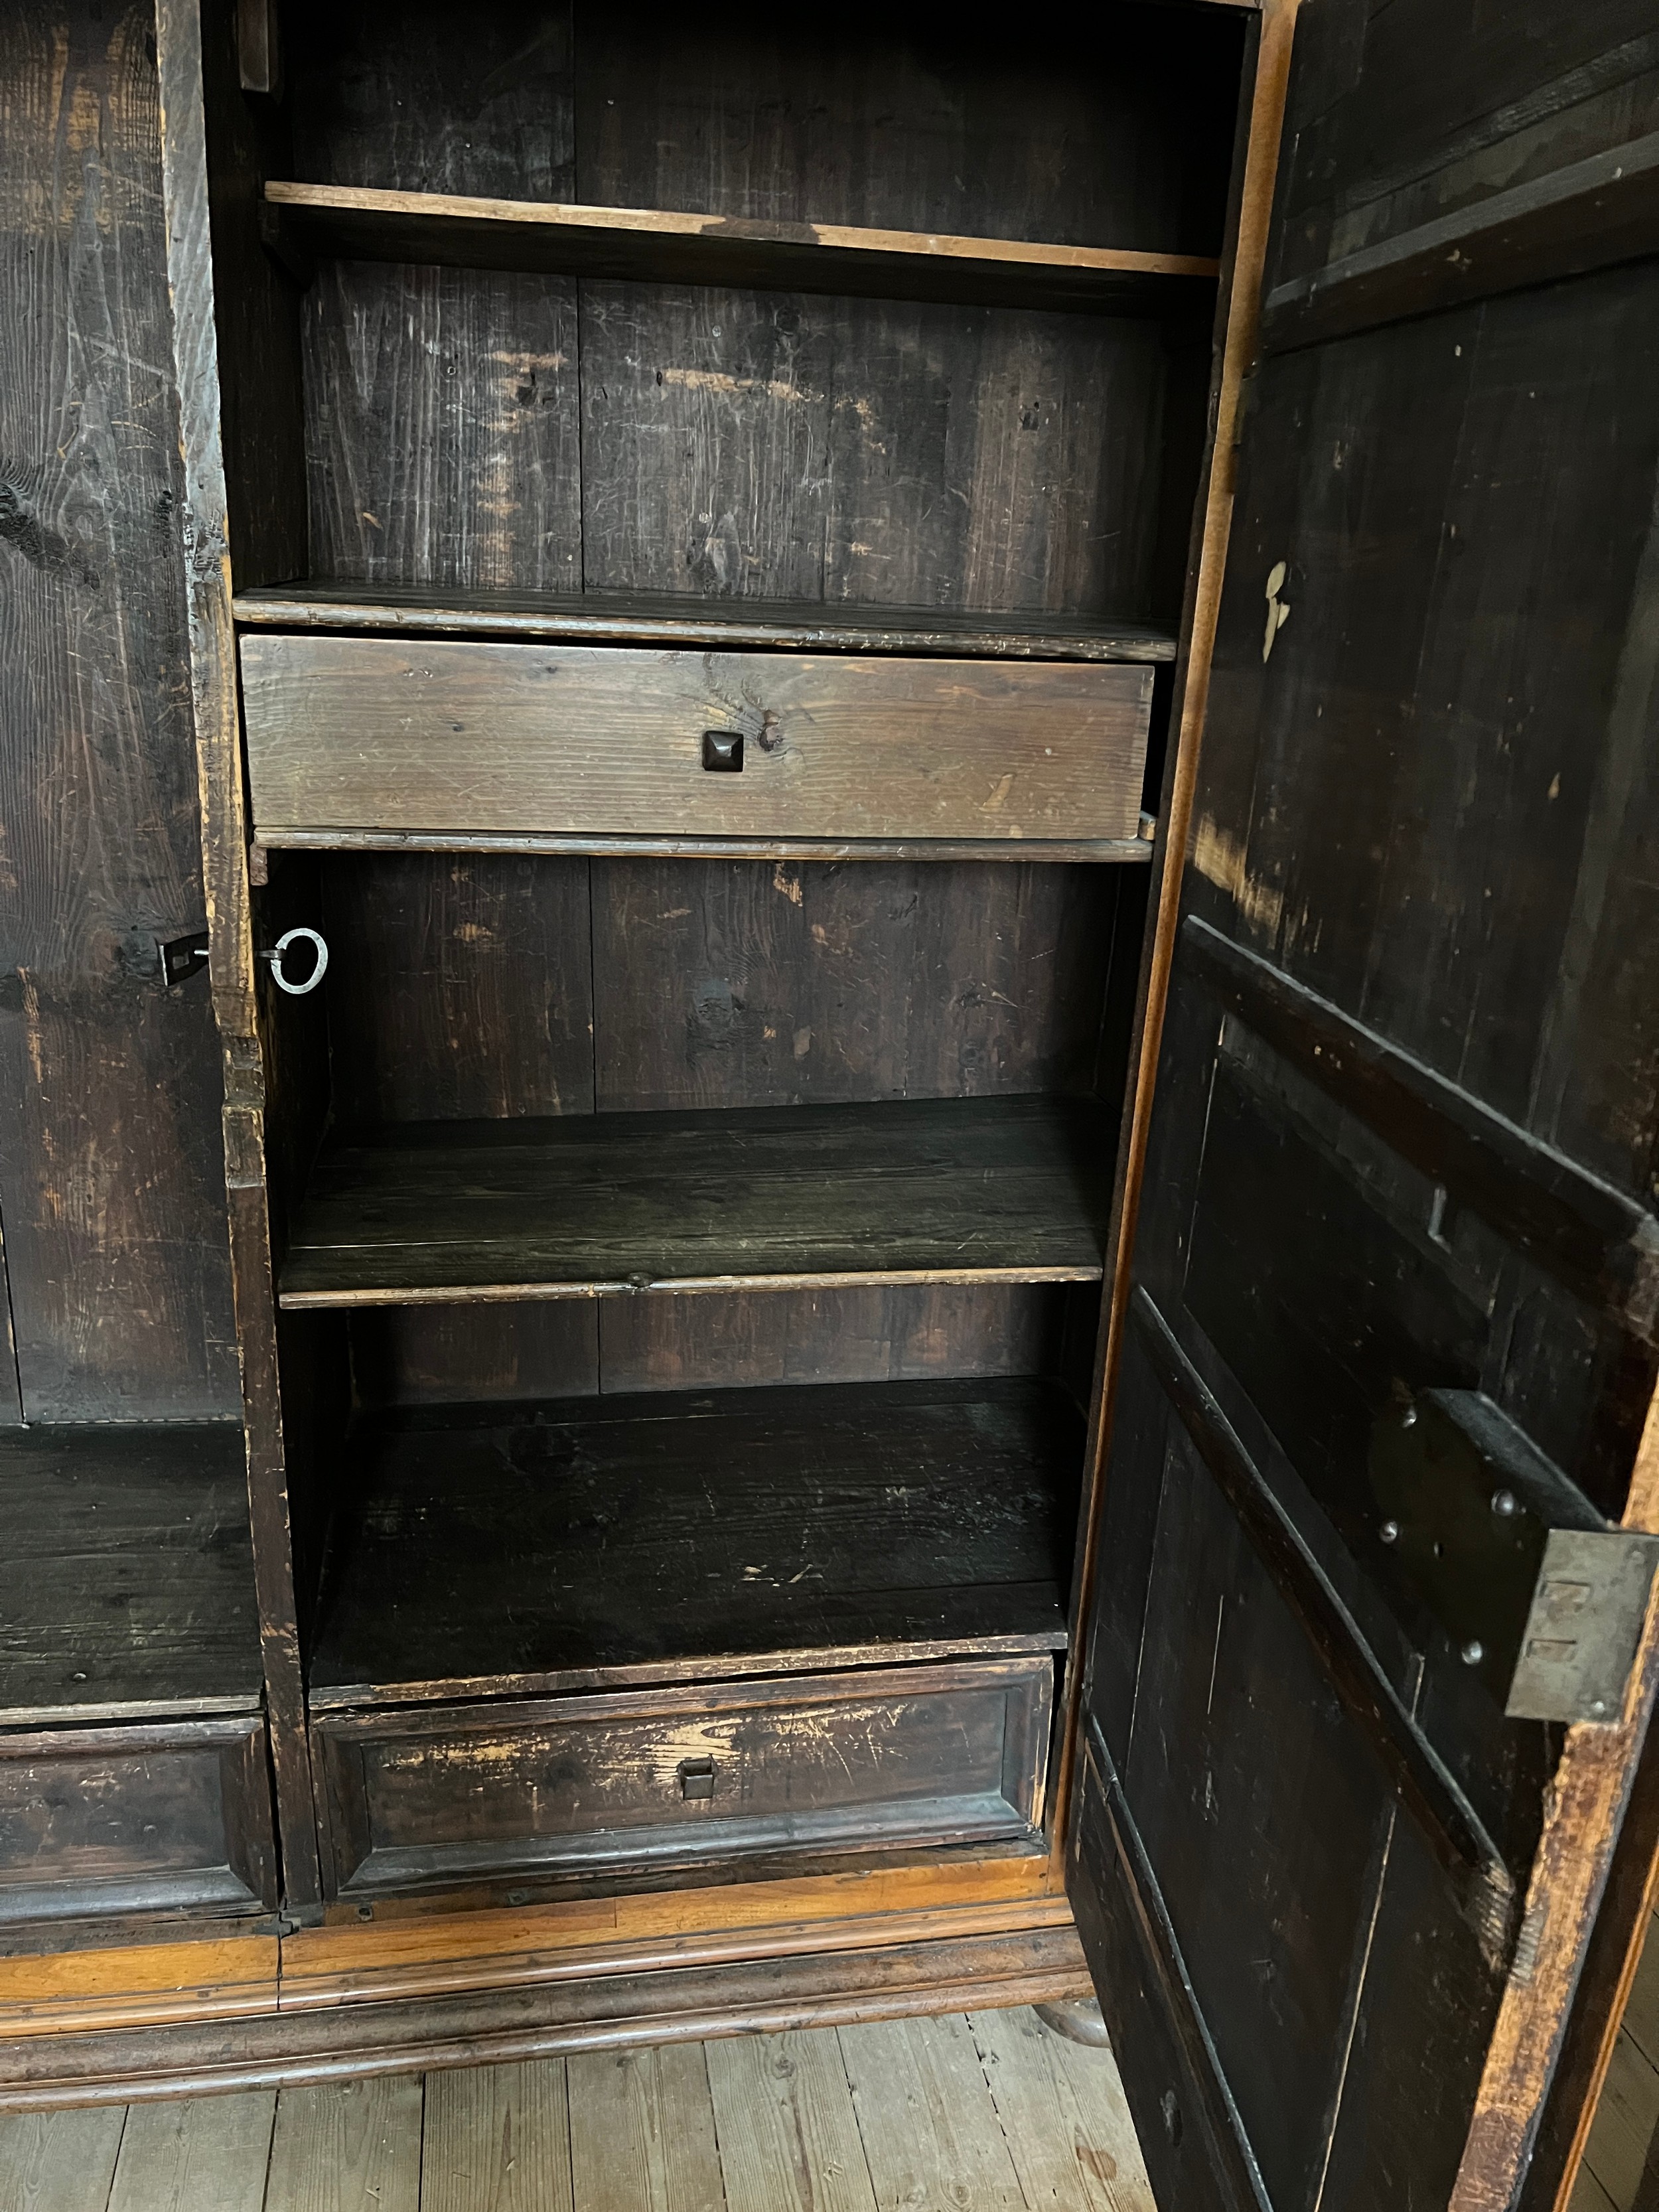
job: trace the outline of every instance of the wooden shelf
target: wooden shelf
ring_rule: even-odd
[[[869,652],[898,655],[1121,662],[1173,662],[1177,649],[1175,635],[1153,625],[1030,613],[1007,614],[860,605],[809,606],[797,602],[592,592],[574,598],[501,591],[474,591],[319,580],[243,592],[233,602],[236,619],[249,627],[622,642],[724,650],[759,647],[799,652]]]
[[[1093,1103],[1019,1097],[704,1112],[628,1113],[524,1121],[394,1125],[342,1138],[319,1159],[281,1276],[281,1304],[289,1309],[597,1296],[641,1291],[816,1287],[859,1283],[1092,1280],[1100,1279],[1115,1141],[1115,1115]]]
[[[1219,262],[1209,257],[812,224],[777,224],[697,213],[562,204],[278,181],[267,182],[264,199],[276,215],[278,249],[293,265],[307,255],[930,301],[1052,310],[1156,315],[1211,305]]]
[[[662,1394],[509,1407],[441,1409],[364,1419],[345,1448],[349,1482],[336,1522],[309,1691],[313,1708],[731,1676],[974,1652],[1042,1650],[1064,1647],[1066,1580],[1084,1439],[1082,1419],[1059,1386],[1024,1378]]]
[[[55,1426],[0,1432],[0,1723],[9,1726],[252,1711],[260,1704],[263,1674],[254,1589],[243,1436],[239,1424]]]

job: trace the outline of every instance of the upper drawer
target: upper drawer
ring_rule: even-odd
[[[246,741],[257,833],[276,842],[283,831],[860,839],[1129,839],[1137,833],[1152,679],[1150,667],[1120,664],[973,661],[851,654],[719,653],[553,645],[252,634],[242,639],[241,658]],[[734,738],[741,768],[708,764],[732,753]]]

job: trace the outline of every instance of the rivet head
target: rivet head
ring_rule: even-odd
[[[1607,1709],[1605,1701],[1601,1699],[1595,1699],[1589,1702],[1589,1711],[1594,1717],[1598,1717],[1604,1714]]]
[[[1491,1501],[1491,1509],[1495,1516],[1506,1518],[1514,1516],[1517,1510],[1517,1503],[1512,1492],[1505,1489],[1498,1489],[1493,1495]]]
[[[1391,1545],[1397,1541],[1401,1532],[1398,1522],[1391,1518],[1382,1522],[1378,1531],[1380,1540],[1386,1545]]]
[[[1477,1639],[1471,1638],[1462,1646],[1461,1656],[1464,1664],[1473,1667],[1480,1665],[1485,1656],[1483,1644]]]
[[[1410,1427],[1418,1421],[1418,1411],[1414,1405],[1405,1409],[1402,1418],[1402,1426]]]

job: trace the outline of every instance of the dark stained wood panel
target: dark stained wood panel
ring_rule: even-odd
[[[432,599],[512,588],[528,594],[580,592],[582,576],[576,302],[573,286],[544,276],[325,263],[302,302],[310,570],[316,574],[356,580],[360,601],[390,585]]]
[[[1159,510],[1160,433],[1167,368],[1164,332],[1158,321],[590,280],[581,286],[584,577],[589,588],[820,603],[1004,611],[1173,628],[1175,611],[1149,604]]]
[[[918,1279],[1096,1280],[1100,1274],[1116,1116],[1094,1103],[1019,1097],[990,1100],[939,1099],[689,1114],[631,1114],[514,1122],[395,1125],[343,1138],[322,1155],[291,1237],[280,1291],[286,1308],[568,1296],[659,1289]]]
[[[644,651],[624,647],[245,633],[240,656],[249,782],[257,828],[279,839],[283,829],[620,836],[655,830],[687,836],[954,839],[1133,838],[1137,830],[1153,683],[1151,669],[1037,662]],[[735,772],[710,772],[713,738],[737,744]]]
[[[0,10],[0,285],[9,305],[0,356],[0,1198],[24,1413],[31,1420],[218,1417],[239,1403],[224,1208],[217,1051],[205,981],[164,988],[155,944],[202,922],[195,753],[185,653],[180,472],[162,222],[153,13],[141,5],[93,15],[12,4]]]
[[[457,587],[379,580],[380,568],[400,574],[402,559],[383,562],[374,550],[374,588],[358,580],[343,555],[320,561],[324,576],[237,595],[234,609],[239,621],[258,628],[558,638],[697,647],[718,651],[743,645],[807,652],[860,651],[954,656],[1082,660],[1173,661],[1176,640],[1170,630],[1091,616],[833,602],[811,605],[755,598],[704,598],[688,593],[586,590],[574,597],[530,588]]]
[[[324,1716],[312,1728],[327,1781],[333,1886],[346,1897],[404,1894],[478,1881],[711,1868],[729,1877],[759,1860],[781,1871],[792,1859],[998,1842],[1036,1847],[1048,1758],[1054,1665],[1047,1653],[753,1683],[692,1685],[553,1701]]]
[[[1094,1299],[1087,1285],[918,1284],[688,1297],[612,1298],[598,1304],[601,1387],[617,1392],[779,1383],[805,1384],[1058,1372],[1063,1356],[1070,1299]]]
[[[160,1713],[246,1711],[258,1704],[263,1680],[250,1538],[245,1451],[240,1425],[40,1427],[0,1435],[0,1721],[6,1726]]]
[[[1297,23],[1297,80],[1285,136],[1287,157],[1275,283],[1281,288],[1362,254],[1401,244],[1438,221],[1478,234],[1490,210],[1519,192],[1545,204],[1565,171],[1611,152],[1632,177],[1641,172],[1643,144],[1659,126],[1659,50],[1644,0],[1613,0],[1534,18],[1514,8],[1490,15],[1465,6],[1450,15],[1433,0],[1412,0],[1365,18],[1327,9]],[[1471,238],[1451,262],[1467,258],[1478,287],[1489,258]],[[1594,211],[1581,210],[1580,234],[1595,235]]]
[[[1262,371],[1252,445],[1322,457],[1299,490],[1248,457],[1241,476],[1231,557],[1255,587],[1224,605],[1212,696],[1240,734],[1207,771],[1196,851],[1195,909],[1228,936],[1281,963],[1297,982],[1644,1205],[1651,1204],[1653,1056],[1659,1045],[1644,848],[1659,780],[1646,730],[1645,631],[1659,589],[1652,508],[1659,432],[1644,363],[1659,340],[1659,298],[1649,269],[1633,266],[1577,279],[1570,292],[1523,292],[1279,360]],[[1283,557],[1291,615],[1262,665],[1261,581]],[[1337,723],[1330,745],[1310,756],[1297,735],[1310,718]],[[1291,926],[1302,913],[1322,916],[1319,930]]]
[[[925,860],[807,865],[602,860],[592,864],[594,1103],[602,1110],[757,1106],[1092,1090],[1103,1005],[1115,946],[1123,959],[1131,928],[1118,941],[1120,871],[1038,862],[970,863]]]
[[[1146,8],[1067,18],[1063,39],[1012,36],[1006,21],[859,4],[835,17],[692,18],[658,0],[623,13],[580,4],[576,10],[575,104],[578,198],[592,203],[709,211],[738,221],[837,223],[1213,254],[1220,250],[1242,29],[1230,9],[1173,15]]]
[[[638,1680],[688,1679],[902,1655],[907,1650],[1059,1649],[1083,1433],[1073,1402],[1053,1383],[996,1379],[657,1395],[504,1408],[455,1407],[361,1419],[343,1452],[328,1587],[310,1678],[313,1706]]]
[[[269,1753],[263,1716],[246,1715],[104,1727],[0,1731],[0,1923],[10,1947],[21,1939],[37,1946],[54,1922],[78,1923],[82,1941],[100,1919],[125,1925],[188,1911],[212,1916],[257,1915],[277,1906],[277,1858],[272,1828]]]
[[[513,5],[476,7],[462,14],[443,0],[367,0],[344,8],[327,0],[292,0],[283,9],[288,106],[297,174],[345,185],[489,196],[516,194],[555,201],[574,198],[575,188],[572,13],[567,0],[553,0],[530,16]]]
[[[265,185],[265,200],[299,251],[344,260],[483,269],[1030,307],[1146,314],[1203,305],[1219,269],[1214,257],[811,223],[781,225],[702,214],[347,187],[276,179]]]
[[[594,1102],[594,979],[588,863],[581,859],[532,860],[489,855],[335,855],[321,872],[319,906],[312,911],[335,953],[326,985],[331,1111],[337,1123],[538,1116],[591,1112]]]

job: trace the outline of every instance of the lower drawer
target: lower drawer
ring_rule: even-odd
[[[1126,840],[1137,835],[1153,672],[1127,665],[902,659],[886,656],[641,651],[615,647],[253,635],[241,644],[243,705],[252,800],[259,835],[279,844],[293,834],[611,836],[643,834],[765,839]]]
[[[1031,1837],[1041,1817],[1050,1728],[1054,1662],[1044,1655],[812,1677],[461,1708],[348,1712],[313,1720],[312,1734],[327,1829],[331,1894],[359,1895],[544,1875]]]
[[[236,1914],[276,1908],[276,1875],[264,1721],[256,1717],[232,1717],[0,1735],[0,1943],[9,1924],[190,1909]]]

